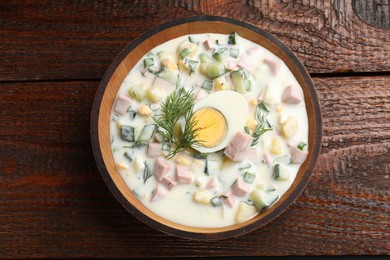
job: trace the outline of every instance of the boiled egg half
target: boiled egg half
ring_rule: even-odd
[[[198,133],[196,137],[199,142],[199,144],[193,146],[194,149],[202,153],[212,153],[224,149],[229,143],[237,132],[243,130],[247,119],[249,109],[247,101],[243,95],[237,92],[229,90],[224,90],[222,91],[214,92],[202,99],[194,105],[194,118],[196,123],[195,128],[198,128]]]

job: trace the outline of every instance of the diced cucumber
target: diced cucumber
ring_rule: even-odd
[[[215,62],[211,62],[206,65],[206,70],[207,76],[211,79],[217,78],[225,73],[226,73],[226,69],[224,64],[223,63]]]
[[[209,63],[213,61],[212,57],[206,54],[206,53],[202,53],[199,55],[199,59],[201,63]]]
[[[247,171],[247,173],[246,171],[243,177],[243,180],[248,183],[253,183],[253,182],[256,177],[256,175],[254,173],[250,172]]]
[[[236,32],[232,32],[229,36],[228,40],[228,44],[235,45],[237,44],[237,36]]]
[[[273,204],[275,202],[276,202],[279,197],[276,193],[272,192],[266,192],[262,190],[258,189],[254,189],[250,194],[250,199],[251,199],[258,210],[261,211],[267,208]]]
[[[153,137],[156,131],[157,127],[157,125],[155,124],[148,124],[144,126],[137,141],[140,144],[146,144],[150,142],[150,141]]]
[[[135,85],[130,87],[129,92],[130,96],[136,100],[136,101],[140,102],[144,100],[145,98],[145,90],[139,86],[135,86]]]
[[[247,78],[244,71],[241,69],[233,71],[230,74],[232,81],[234,89],[238,92],[242,94],[246,93],[247,91]]]
[[[229,55],[234,58],[237,58],[239,54],[239,49],[235,48],[229,48]]]
[[[153,85],[153,86],[146,90],[146,95],[149,101],[152,101],[150,102],[154,103],[158,102],[164,98],[164,92],[159,86],[155,85]]]
[[[285,155],[280,157],[279,157],[275,159],[274,163],[279,164],[289,165],[291,163],[291,159],[289,155]]]
[[[217,207],[222,206],[222,203],[219,197],[220,196],[217,196],[213,197],[210,201],[212,205],[212,206]]]
[[[135,128],[131,126],[123,125],[121,125],[120,130],[120,135],[122,140],[130,142],[134,142],[135,140]]]
[[[211,160],[207,159],[206,162],[204,172],[207,175],[215,175],[217,173],[218,169],[218,162],[214,160]]]
[[[281,181],[288,180],[289,178],[289,171],[285,166],[280,164],[276,164],[274,167],[273,175],[272,175],[275,180],[279,180]]]
[[[181,59],[183,59],[191,53],[190,49],[186,48],[184,48],[180,53],[179,55]]]
[[[206,90],[211,91],[213,86],[213,81],[209,80],[206,80],[202,83],[201,88],[202,88]]]
[[[265,191],[268,192],[272,192],[276,190],[276,187],[274,185],[270,184],[266,186]]]
[[[132,120],[134,120],[137,114],[138,113],[134,110],[130,109],[128,110],[129,114],[129,118]]]
[[[150,67],[154,65],[154,59],[150,57],[151,58],[145,58],[143,62],[144,68],[146,68]]]
[[[165,68],[161,70],[162,71],[158,73],[158,77],[160,77],[164,79],[174,85],[175,85],[178,77],[178,72],[176,70],[172,70],[167,68]]]

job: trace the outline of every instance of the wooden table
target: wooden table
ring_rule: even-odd
[[[390,251],[390,12],[390,0],[362,1],[342,0],[282,1],[226,1],[220,0],[132,1],[128,3],[96,0],[86,1],[0,1],[0,258],[133,257],[248,256],[283,255],[389,255]],[[89,130],[91,107],[100,79],[117,54],[134,39],[154,27],[171,20],[202,14],[227,16],[251,23],[275,35],[293,51],[304,64],[313,78],[320,99],[323,115],[323,143],[321,155],[309,185],[292,206],[276,219],[262,228],[237,238],[210,242],[193,241],[169,236],[142,223],[125,210],[110,193],[97,168],[91,148]]]

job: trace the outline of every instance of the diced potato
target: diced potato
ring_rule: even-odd
[[[249,104],[254,107],[258,105],[258,99],[254,98],[253,98],[249,100]]]
[[[165,67],[172,70],[177,70],[178,68],[175,59],[172,55],[166,54],[162,54],[160,57],[160,64]]]
[[[209,191],[200,189],[196,191],[195,192],[193,196],[193,200],[198,203],[206,205],[210,204],[210,200],[213,198],[213,194]]]
[[[124,170],[128,169],[128,165],[127,164],[123,162],[120,162],[116,164],[116,168],[119,169],[123,169]]]
[[[266,105],[271,106],[276,102],[276,91],[274,86],[270,85],[268,85],[264,91],[263,99],[262,100]]]
[[[250,193],[250,197],[253,202],[258,210],[260,211],[268,207],[272,204],[278,199],[278,195],[275,193],[263,191],[264,190],[255,189]]]
[[[222,76],[222,77],[215,78],[213,81],[213,87],[215,91],[228,90],[230,89],[230,87],[227,82],[225,77]]]
[[[224,156],[222,160],[222,162],[220,166],[220,170],[222,170],[234,164],[235,162],[228,157],[226,156]]]
[[[242,222],[251,218],[259,212],[257,208],[254,206],[248,205],[248,204],[244,202],[240,202],[237,212],[236,211],[235,221],[239,223]]]
[[[249,129],[253,131],[256,129],[258,123],[254,117],[253,116],[249,116],[246,123],[246,127],[247,125]]]
[[[297,133],[299,129],[298,122],[298,121],[295,116],[290,116],[286,118],[288,119],[282,121],[281,124],[281,132],[283,136],[287,139],[289,139]]]
[[[153,86],[148,89],[147,88],[146,95],[149,101],[151,101],[153,103],[161,101],[164,97],[164,92],[159,86],[155,85],[153,85]]]
[[[140,106],[137,110],[138,114],[142,116],[146,117],[150,115],[151,115],[152,111],[149,106],[145,105]]]
[[[277,155],[281,154],[282,150],[282,144],[280,138],[277,136],[273,136],[271,140],[270,149],[270,153],[276,155]]]
[[[204,176],[204,174],[201,175],[195,178],[195,182],[194,182],[197,187],[204,188],[206,185],[208,181],[208,177]]]
[[[133,165],[133,167],[136,173],[141,171],[142,170],[144,166],[143,162],[140,158],[136,157],[137,158],[134,158],[132,163]]]
[[[189,156],[183,153],[180,153],[176,155],[175,160],[176,163],[183,166],[189,166],[192,162],[192,161]]]

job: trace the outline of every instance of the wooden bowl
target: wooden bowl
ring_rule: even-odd
[[[190,239],[209,240],[224,239],[239,236],[264,226],[279,215],[291,205],[302,192],[308,183],[316,165],[320,152],[322,133],[322,120],[319,102],[313,82],[302,64],[292,52],[274,36],[253,25],[230,18],[209,16],[196,16],[190,18],[182,19],[169,22],[147,32],[127,46],[111,64],[101,81],[94,100],[91,117],[91,138],[93,151],[98,167],[105,182],[113,194],[122,205],[138,219],[156,229],[169,234]],[[309,153],[305,162],[301,167],[294,182],[288,190],[273,206],[249,220],[245,222],[221,228],[202,228],[186,226],[164,219],[145,207],[133,194],[127,186],[116,169],[110,146],[109,129],[110,113],[118,91],[125,77],[140,59],[153,48],[169,40],[183,35],[201,33],[215,33],[230,34],[233,30],[241,36],[266,48],[283,60],[302,87],[308,115],[309,131]]]

